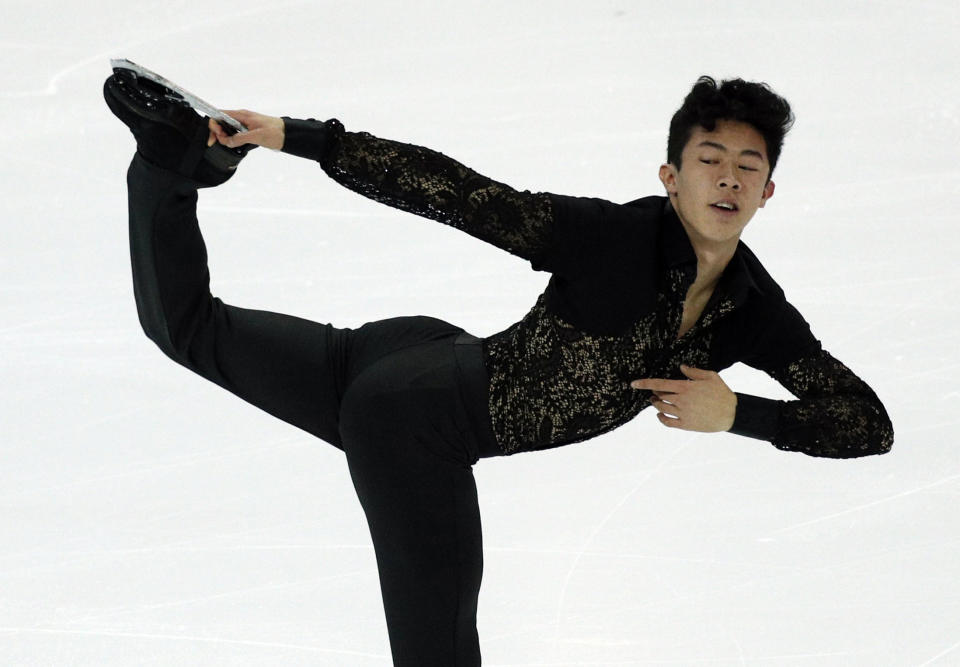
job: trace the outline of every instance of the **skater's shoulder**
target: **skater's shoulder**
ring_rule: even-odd
[[[758,307],[765,309],[782,305],[786,300],[785,291],[749,246],[741,239],[724,273],[724,280],[728,289],[736,302],[741,304],[748,301]]]

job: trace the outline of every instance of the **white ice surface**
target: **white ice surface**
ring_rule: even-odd
[[[135,144],[100,96],[110,57],[127,57],[156,70],[222,107],[343,121],[349,128],[430,146],[515,187],[624,200],[657,193],[668,119],[699,74],[765,80],[792,102],[798,117],[775,176],[778,191],[744,235],[829,350],[874,386],[893,418],[897,439],[890,455],[847,461],[811,458],[726,434],[703,435],[664,429],[649,410],[620,430],[585,444],[477,464],[486,558],[479,621],[485,666],[656,665],[960,665],[960,496],[957,215],[960,132],[960,6],[951,1],[553,2],[307,2],[69,2],[4,0],[0,25],[0,189],[3,207],[0,260],[0,665],[389,665],[388,644],[370,538],[340,451],[258,410],[171,362],[141,333],[133,301],[127,241],[125,171]],[[230,303],[350,326],[399,314],[431,314],[486,336],[522,317],[548,279],[523,261],[443,226],[369,202],[327,180],[316,164],[260,148],[227,186],[201,193],[200,216],[210,255],[213,293]],[[738,365],[722,375],[737,390],[784,399],[790,395],[766,377]]]

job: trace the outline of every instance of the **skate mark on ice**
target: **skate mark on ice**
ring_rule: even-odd
[[[323,654],[344,655],[356,657],[365,657],[383,660],[388,658],[387,655],[355,651],[327,648],[307,645],[234,639],[215,637],[152,633],[142,633],[96,630],[81,630],[5,627],[0,626],[0,633],[15,634],[35,634],[84,636],[183,641],[233,645],[240,645],[260,647],[290,649]]]
[[[370,572],[368,568],[364,569],[324,576],[231,590],[220,593],[160,603],[139,605],[135,607],[126,607],[103,612],[90,614],[70,619],[69,624],[80,624],[98,620],[150,611],[180,607],[254,593],[280,590],[293,587],[301,587],[314,584],[339,581],[359,577],[368,577]]]
[[[869,338],[868,334],[884,329],[891,323],[896,323],[903,319],[904,314],[916,308],[930,305],[932,301],[940,296],[934,293],[930,295],[920,303],[909,303],[897,308],[881,317],[876,319],[871,319],[867,325],[847,331],[844,335],[832,338],[831,343],[836,347],[844,346],[851,342],[865,338]]]
[[[926,667],[927,665],[931,665],[936,661],[953,652],[960,648],[960,641],[944,651],[937,655],[924,662],[916,666],[919,667]]]
[[[95,550],[80,550],[65,552],[64,560],[7,568],[0,571],[0,577],[21,576],[52,570],[74,567],[104,558],[158,554],[240,553],[262,551],[315,551],[319,552],[340,550],[345,551],[349,550],[373,552],[373,543],[341,544],[289,545],[285,544],[271,545],[224,545],[204,547],[196,546],[179,546],[174,543],[156,547],[126,548]],[[29,552],[23,551],[18,553],[8,552],[4,556],[20,556]]]
[[[651,468],[637,484],[615,504],[613,508],[596,524],[582,546],[577,552],[564,580],[559,597],[556,616],[554,623],[554,632],[553,641],[555,645],[559,641],[563,607],[565,602],[565,598],[571,579],[588,547],[601,531],[607,523],[634,494],[638,492],[652,477],[663,469],[669,461],[689,447],[689,440],[661,460],[655,467]]]
[[[745,566],[753,568],[773,568],[784,571],[779,576],[788,576],[792,574],[801,574],[818,572],[822,568],[816,567],[807,567],[796,565],[772,565],[768,562],[761,560],[704,558],[618,552],[620,553],[584,550],[510,547],[492,547],[484,546],[485,552],[494,553],[514,553],[571,556],[580,555],[611,559],[662,561],[668,563],[688,563],[700,565],[739,566]]]
[[[134,461],[129,463],[121,470],[107,474],[79,478],[54,484],[42,485],[29,478],[23,489],[19,489],[0,496],[5,499],[40,497],[59,492],[63,493],[87,486],[141,476],[149,476],[158,473],[231,459],[253,458],[261,454],[308,448],[312,445],[297,434],[290,436],[284,436],[238,449],[225,449],[221,448],[172,456],[161,459]],[[110,414],[101,418],[65,429],[63,433],[41,438],[35,442],[50,440],[65,440],[93,427],[138,413],[153,410],[158,406],[173,404],[183,400],[183,394],[171,398],[158,400],[154,403]],[[154,515],[143,522],[147,524],[190,513],[193,509],[160,515]],[[120,509],[115,513],[107,516],[125,515],[126,509]],[[34,478],[39,481],[46,478],[45,473],[38,473]]]
[[[960,479],[960,474],[956,474],[926,485],[902,492],[864,504],[849,508],[845,510],[781,528],[767,534],[767,537],[823,522],[890,502],[924,491],[954,480]]]
[[[145,44],[149,44],[170,36],[226,23],[234,22],[239,18],[245,18],[287,7],[308,4],[303,0],[294,0],[278,4],[269,5],[205,19],[152,34],[145,38],[129,41],[113,46],[108,50],[102,51],[79,60],[56,72],[48,81],[44,87],[30,90],[8,91],[0,91],[0,99],[19,99],[31,97],[43,97],[54,96],[58,94],[61,81],[74,72],[92,64],[103,65],[105,76],[109,74],[108,59],[122,53],[131,51]]]

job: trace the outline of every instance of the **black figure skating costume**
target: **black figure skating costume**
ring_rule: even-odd
[[[752,253],[742,243],[697,324],[678,340],[683,299],[696,274],[696,257],[667,199],[653,196],[627,204],[518,191],[484,177],[434,150],[345,131],[341,123],[285,118],[285,152],[315,160],[338,182],[378,201],[449,224],[523,258],[553,275],[545,292],[523,320],[483,340],[454,325],[426,316],[392,318],[349,329],[226,304],[210,294],[206,250],[196,216],[197,189],[228,180],[238,161],[209,158],[196,143],[207,134],[187,120],[142,122],[109,80],[104,90],[109,104],[138,137],[138,151],[128,170],[130,248],[137,308],[144,331],[171,359],[267,412],[343,450],[370,529],[376,554],[394,664],[406,666],[466,667],[481,664],[476,616],[483,561],[479,507],[471,466],[481,458],[554,447],[585,440],[625,424],[648,405],[649,393],[628,388],[630,380],[642,377],[681,377],[679,363],[718,371],[740,360],[768,372],[799,398],[794,401],[777,401],[740,394],[734,432],[815,456],[847,457],[888,452],[894,434],[885,410],[870,387],[820,347],[806,323]],[[159,150],[153,133],[188,137],[192,158]]]

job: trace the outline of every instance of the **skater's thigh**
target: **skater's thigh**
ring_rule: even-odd
[[[403,316],[369,322],[349,333],[349,352],[344,370],[345,381],[348,386],[365,371],[387,357],[399,351],[448,338],[464,330],[440,319],[427,316]]]
[[[214,297],[207,318],[196,327],[190,346],[188,366],[241,398],[280,419],[294,425],[341,449],[340,420],[341,401],[353,380],[374,364],[399,350],[451,336],[461,329],[440,320],[421,316],[394,318],[367,323],[356,329],[340,328],[285,314],[231,306]]]
[[[211,306],[207,322],[198,325],[192,340],[186,365],[253,405],[342,449],[338,426],[340,400],[344,387],[344,371],[348,352],[350,331],[284,314],[231,306],[214,297],[210,301]]]

